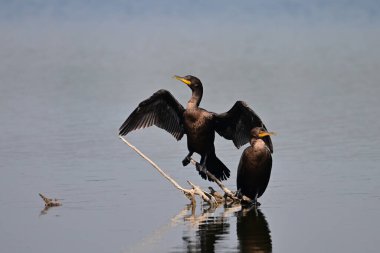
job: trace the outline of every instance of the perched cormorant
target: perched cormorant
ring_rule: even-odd
[[[215,131],[226,139],[232,140],[237,148],[249,142],[250,138],[250,130],[254,127],[265,127],[259,117],[242,101],[237,101],[233,107],[227,112],[220,114],[213,113],[199,107],[203,93],[203,87],[201,81],[193,76],[189,75],[184,77],[174,76],[177,79],[189,86],[192,91],[192,95],[187,104],[186,109],[177,101],[169,91],[161,89],[155,93],[149,98],[141,102],[121,126],[119,130],[119,135],[125,135],[134,130],[155,125],[167,131],[179,140],[186,134],[189,153],[182,162],[183,166],[189,164],[191,157],[195,151],[201,156],[200,163],[196,165],[198,171],[202,178],[212,180],[206,176],[205,168],[220,180],[226,180],[230,175],[230,171],[216,156],[214,147]],[[272,151],[272,145],[269,137],[264,140]]]
[[[254,202],[251,204],[257,204],[257,199],[264,193],[269,182],[271,172],[272,164],[272,160],[271,151],[263,140],[262,138],[267,137],[274,134],[273,132],[267,132],[266,129],[260,127],[256,127],[251,130],[251,135],[250,146],[246,148],[243,152],[238,166],[237,177],[237,188],[239,193],[244,195],[250,198]]]

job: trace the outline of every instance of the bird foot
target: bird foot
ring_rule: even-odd
[[[262,206],[260,205],[262,204],[257,201],[252,201],[248,203],[243,203],[241,204],[247,208],[250,208]]]
[[[186,156],[183,160],[182,162],[183,166],[186,166],[190,163],[191,159],[190,157]]]
[[[239,189],[234,193],[236,194],[234,194],[236,198],[241,199],[242,197],[241,189]]]
[[[261,203],[257,201],[251,204],[254,206],[258,206],[257,207],[261,206]]]

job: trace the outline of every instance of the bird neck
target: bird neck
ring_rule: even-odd
[[[258,140],[255,138],[251,138],[250,140],[250,144],[253,148],[255,144],[255,142]]]
[[[201,101],[203,93],[203,88],[204,87],[200,86],[199,87],[192,89],[192,95],[189,101],[188,102],[187,107],[190,108],[198,108],[199,105]]]
[[[270,151],[268,147],[267,147],[265,143],[262,139],[252,138],[251,137],[250,143],[252,148],[254,148],[256,150],[263,150],[268,149],[270,153]]]
[[[258,144],[262,142],[263,143],[264,143],[262,139],[257,138],[253,137],[255,138],[251,138],[250,143],[253,148],[255,145],[256,144]]]

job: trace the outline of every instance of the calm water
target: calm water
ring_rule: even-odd
[[[339,13],[340,5],[313,7],[310,17],[298,13],[299,7],[285,4],[280,6],[231,6],[226,2],[209,16],[206,12],[212,8],[212,4],[186,6],[196,13],[197,20],[179,15],[180,6],[165,4],[142,12],[144,3],[133,5],[132,11],[120,11],[117,5],[98,4],[88,9],[83,5],[71,0],[64,8],[57,3],[47,7],[4,2],[1,13],[0,66],[0,252],[282,252],[378,252],[380,224],[379,116],[380,100],[380,35],[378,31],[378,6],[368,1]],[[198,205],[193,213],[187,207],[188,201],[150,166],[117,137],[117,129],[138,103],[160,88],[169,89],[183,105],[189,98],[191,90],[170,77],[175,74],[193,74],[203,81],[205,92],[201,106],[212,111],[225,112],[239,99],[248,102],[265,122],[269,130],[279,132],[273,139],[275,152],[271,181],[258,210],[243,212],[238,208],[218,208],[212,211]],[[210,184],[199,177],[192,167],[182,167],[181,161],[187,153],[185,141],[176,142],[170,135],[156,127],[130,133],[129,140],[155,161],[184,187],[189,180],[205,188]],[[216,142],[217,155],[233,172],[226,185],[235,190],[236,169],[242,150],[236,150],[232,143],[218,136]],[[50,197],[61,199],[63,205],[44,212],[40,192]],[[261,14],[250,12],[248,7],[262,10]]]

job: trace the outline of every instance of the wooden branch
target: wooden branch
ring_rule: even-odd
[[[192,187],[197,195],[199,195],[204,201],[208,203],[212,206],[216,205],[217,203],[217,202],[214,197],[210,194],[204,191],[198,186],[195,185],[189,181],[187,181]]]
[[[192,184],[188,181],[191,185],[193,189],[186,189],[182,187],[173,179],[167,174],[155,163],[149,158],[145,155],[137,148],[134,146],[123,137],[119,136],[120,139],[143,158],[147,161],[164,177],[170,182],[178,189],[183,192],[186,197],[191,200],[192,205],[196,206],[195,205],[196,203],[194,195],[200,195],[203,200],[207,202],[211,205],[214,205],[215,201],[211,198],[207,197],[207,196],[204,191],[199,188],[199,187]]]
[[[220,197],[216,196],[214,191],[210,189],[211,190],[211,194],[204,191],[198,186],[194,185],[190,181],[186,181],[191,185],[192,189],[186,189],[182,187],[173,179],[167,174],[155,163],[138,149],[129,142],[122,136],[119,136],[120,139],[143,158],[147,161],[163,176],[170,182],[179,190],[183,192],[186,197],[191,201],[192,205],[196,206],[195,195],[200,196],[204,201],[210,204],[210,206],[214,206],[218,203],[221,203]],[[250,199],[248,197],[244,196],[240,199],[219,180],[211,173],[208,171],[206,171],[207,176],[213,180],[223,191],[225,194],[225,202],[227,202],[227,198],[229,198],[234,202],[239,202],[242,200],[249,203]],[[194,166],[198,163],[193,159],[191,157],[190,161]]]
[[[206,170],[206,172],[207,176],[213,180],[223,191],[227,197],[228,197],[234,201],[239,201],[239,200],[231,190],[230,190],[226,187],[224,185],[221,181],[216,178],[213,174]],[[193,159],[191,157],[190,162],[194,165],[196,165],[198,163]]]
[[[194,195],[194,191],[189,190],[182,187],[173,179],[168,175],[155,163],[149,158],[145,155],[137,148],[134,146],[123,137],[121,136],[118,137],[137,153],[147,161],[163,176],[170,182],[178,189],[184,193],[186,197],[192,200],[192,196]]]

